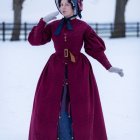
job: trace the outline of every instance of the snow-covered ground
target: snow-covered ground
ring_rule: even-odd
[[[103,68],[98,62],[89,56],[87,56],[92,64],[93,69],[97,82],[99,88],[100,94],[108,136],[109,140],[140,140],[140,108],[139,110],[140,102],[140,89],[139,85],[140,81],[139,75],[140,69],[140,62],[139,64],[140,56],[139,54],[140,50],[139,43],[140,45],[140,39],[136,38],[128,38],[126,39],[104,39],[107,47],[106,53],[109,59],[113,66],[120,67],[124,69],[125,76],[122,78],[115,74],[110,73]],[[32,108],[32,106],[36,85],[41,72],[49,57],[54,51],[52,42],[46,45],[35,47],[31,46],[28,42],[0,42],[0,140],[28,140],[28,133]],[[81,52],[85,53],[83,48]]]

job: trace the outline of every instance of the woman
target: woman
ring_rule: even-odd
[[[29,136],[29,140],[54,140],[58,139],[63,140],[107,140],[107,138],[104,120],[98,91],[94,75],[93,74],[92,67],[87,57],[82,53],[80,51],[84,43],[85,52],[98,61],[105,67],[108,71],[117,73],[121,76],[123,76],[123,72],[121,69],[113,67],[112,66],[104,53],[105,49],[105,45],[103,41],[93,30],[88,24],[81,20],[76,18],[77,16],[81,17],[82,5],[82,0],[56,0],[56,4],[59,11],[65,17],[60,20],[57,20],[50,22],[53,18],[54,20],[58,14],[58,12],[51,13],[45,17],[40,19],[39,23],[33,28],[29,35],[28,40],[31,45],[43,45],[52,40],[54,44],[54,47],[56,52],[51,55],[41,74],[37,87],[34,99],[30,128]]]

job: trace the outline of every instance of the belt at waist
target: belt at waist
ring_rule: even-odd
[[[56,51],[56,55],[57,54],[65,58],[65,59],[69,59],[71,62],[75,63],[76,61],[77,56],[78,58],[78,54],[80,54],[80,52],[78,53],[72,53],[72,51],[70,51],[70,50],[66,48],[67,49],[65,49],[62,51]]]

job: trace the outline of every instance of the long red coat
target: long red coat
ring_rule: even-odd
[[[65,24],[59,36],[53,35],[60,22],[60,20],[53,21],[47,25],[41,18],[39,22],[32,30],[29,35],[28,40],[30,44],[35,46],[42,45],[52,40],[53,40],[54,45],[56,52],[51,55],[43,70],[38,83],[35,94],[32,113],[30,127],[29,136],[29,140],[57,140],[58,134],[58,123],[60,107],[61,96],[62,92],[62,87],[64,80],[64,66],[65,61],[63,53],[65,48],[68,48],[76,58],[76,62],[68,61],[68,79],[70,98],[71,107],[72,115],[72,125],[74,136],[74,140],[107,140],[106,132],[102,110],[98,91],[94,75],[92,69],[92,67],[87,57],[82,53],[80,51],[84,43],[85,52],[92,57],[96,59],[108,70],[111,66],[105,54],[104,55],[105,47],[104,43],[102,40],[93,30],[88,24],[83,21],[76,19],[71,20],[71,24],[73,28],[73,31],[67,30]]]

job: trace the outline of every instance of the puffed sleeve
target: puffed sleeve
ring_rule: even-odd
[[[106,48],[104,42],[95,32],[89,25],[88,26],[84,34],[84,48],[86,53],[95,59],[103,65],[107,70],[112,66],[106,56],[104,52]]]
[[[35,46],[40,45],[42,45],[46,43],[51,41],[51,34],[52,36],[51,29],[51,24],[47,24],[46,26],[46,22],[44,22],[42,18],[41,18],[37,25],[33,27],[30,33],[29,32],[28,40],[31,45],[37,45]]]

